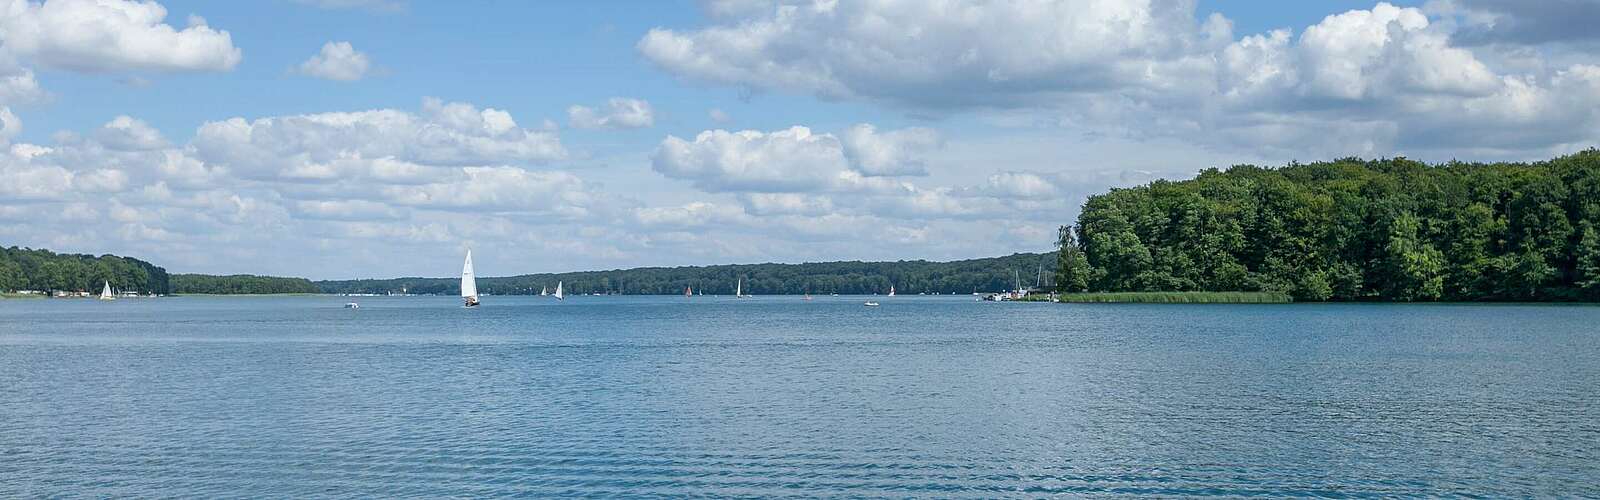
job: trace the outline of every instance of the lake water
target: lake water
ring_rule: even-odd
[[[612,495],[1031,497],[1055,494],[1142,495],[1394,496],[1399,495],[1600,496],[1600,307],[1512,305],[1064,305],[974,302],[971,297],[895,297],[867,309],[859,297],[761,297],[747,299],[683,297],[485,297],[483,308],[463,309],[450,297],[356,298],[361,309],[343,310],[341,297],[0,300],[0,496],[357,496]]]

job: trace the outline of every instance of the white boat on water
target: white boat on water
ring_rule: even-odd
[[[887,296],[892,297],[896,295],[895,286],[891,285]]]
[[[544,288],[543,286],[539,295],[542,296],[547,296],[549,295],[548,288],[546,285]]]
[[[872,307],[876,307],[880,305],[877,301],[866,301],[863,306]]]
[[[564,300],[563,283],[564,282],[558,281],[558,285],[553,295],[556,299],[560,300]]]
[[[349,309],[357,309],[360,307],[358,303],[354,302],[349,302],[344,305],[344,308]]]
[[[748,298],[748,296],[742,293],[742,277],[736,284],[736,289],[735,298]]]
[[[461,281],[461,295],[464,300],[464,307],[475,307],[479,305],[478,295],[473,268],[471,252],[469,248],[467,252],[462,272]]]
[[[98,298],[101,300],[115,300],[115,296],[113,293],[108,280]]]

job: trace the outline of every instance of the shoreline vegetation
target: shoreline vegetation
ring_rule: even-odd
[[[1278,292],[1085,292],[1077,293],[1056,294],[1053,299],[1062,303],[1130,303],[1153,304],[1286,304],[1294,302],[1293,297],[1286,293]],[[1031,295],[1023,301],[1051,301],[1052,297],[1045,295]]]
[[[1448,163],[1431,165],[1402,158],[1375,160],[1345,159],[1272,168],[1245,165],[1202,171],[1194,180],[1154,182],[1089,197],[1075,223],[1059,230],[1057,277],[1060,292],[1203,292],[1256,291],[1288,294],[1297,301],[1600,302],[1600,162],[1600,150],[1591,150],[1533,163]]]

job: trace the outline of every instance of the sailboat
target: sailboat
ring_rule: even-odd
[[[549,295],[548,288],[546,285],[544,288],[543,286],[539,295],[542,296],[547,296]]]
[[[558,285],[553,295],[556,299],[560,300],[564,300],[563,283],[564,282],[558,281]]]
[[[742,277],[736,284],[736,289],[735,298],[746,298],[742,293]]]
[[[467,252],[461,276],[461,295],[464,300],[464,307],[475,307],[479,305],[478,294],[476,286],[472,262],[471,252],[469,248]]]
[[[108,280],[99,296],[99,300],[115,300],[115,297],[109,284]]]
[[[689,298],[693,296],[692,290],[692,287],[690,287],[686,286],[684,294],[685,298]]]
[[[896,295],[895,288],[892,284],[888,293],[888,296],[892,297]]]

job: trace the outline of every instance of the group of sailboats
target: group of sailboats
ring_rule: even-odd
[[[475,307],[480,305],[479,296],[476,284],[470,248],[466,254],[461,275],[461,281],[460,288],[465,307]],[[563,281],[559,281],[553,295],[558,300],[564,299]],[[540,291],[540,296],[547,296],[547,286]]]

